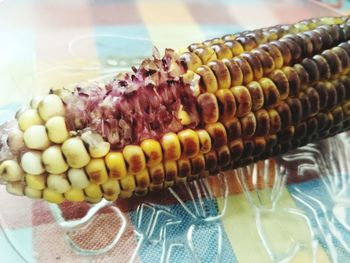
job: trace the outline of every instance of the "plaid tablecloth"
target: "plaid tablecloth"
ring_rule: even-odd
[[[176,199],[177,192],[168,193],[169,200],[159,201],[159,196],[152,197],[141,205],[137,200],[130,203],[119,202],[120,210],[107,206],[99,211],[85,227],[77,226],[74,232],[65,221],[83,217],[90,208],[85,205],[49,206],[44,202],[9,196],[2,187],[0,193],[0,223],[3,230],[0,234],[1,262],[128,262],[132,259],[136,262],[270,262],[288,258],[293,262],[310,262],[313,258],[320,262],[335,260],[349,263],[349,242],[348,194],[342,206],[334,206],[329,190],[321,179],[308,180],[302,183],[281,184],[276,197],[273,189],[256,196],[242,193],[243,189],[234,175],[226,197],[219,179],[210,179],[213,193],[208,194],[209,198],[191,201],[191,194],[186,198]],[[23,104],[36,94],[46,93],[51,88],[75,85],[84,81],[109,79],[118,71],[128,70],[130,65],[139,63],[142,58],[151,55],[153,44],[162,50],[166,47],[179,48],[198,41],[251,28],[257,28],[280,23],[289,23],[316,16],[333,15],[346,12],[346,8],[337,10],[321,5],[316,1],[298,0],[265,1],[257,0],[233,1],[226,0],[214,1],[163,1],[159,0],[143,1],[104,0],[98,1],[20,1],[0,0],[0,106],[1,123],[7,119]],[[344,208],[340,213],[341,220],[334,222],[328,211]],[[106,249],[112,247],[108,252],[97,255],[83,256],[79,254],[94,254],[99,249]],[[195,194],[201,186],[193,185],[184,192]],[[118,232],[120,236],[117,243],[113,243]],[[274,207],[265,209],[264,204]],[[224,214],[225,202],[227,207]]]

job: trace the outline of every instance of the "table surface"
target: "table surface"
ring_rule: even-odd
[[[213,1],[202,1],[198,0],[184,1],[139,0],[131,1],[116,0],[90,1],[77,0],[73,1],[19,1],[0,0],[0,31],[1,35],[0,48],[0,120],[5,121],[19,106],[28,102],[33,96],[46,93],[52,88],[71,87],[83,82],[108,80],[118,72],[129,70],[130,65],[137,64],[144,58],[151,55],[154,44],[160,51],[167,47],[175,49],[185,47],[190,43],[197,42],[225,34],[283,23],[292,23],[306,18],[347,13],[348,3],[337,10],[318,1],[296,0],[265,1],[259,0],[231,1],[227,0]],[[45,203],[8,196],[2,188],[0,194],[0,221],[3,231],[0,235],[0,244],[3,262],[86,262],[84,258],[74,253],[65,240],[63,232],[57,226],[60,217],[57,207],[49,207]],[[271,251],[283,251],[295,239],[303,244],[307,243],[301,233],[309,230],[308,226],[309,222],[297,220],[289,221],[284,225],[274,219],[267,224],[267,229],[276,228],[272,250],[268,251],[256,232],[252,230],[254,223],[251,214],[253,210],[246,202],[244,194],[236,194],[228,197],[230,208],[226,216],[221,219],[219,231],[224,231],[222,243],[224,258],[232,262],[271,262]],[[110,262],[117,259],[126,263],[137,246],[133,233],[138,217],[136,213],[130,213],[124,218],[128,223],[126,244],[118,244],[117,249],[101,258],[93,257],[88,259],[96,262]],[[282,190],[279,205],[283,209],[296,209],[296,199],[292,196],[298,191],[291,186],[285,186]],[[135,261],[150,262],[162,253],[161,247],[148,248],[143,244],[135,257]],[[317,252],[318,262],[331,262],[331,257],[320,241],[321,245]],[[215,240],[208,236],[212,231],[207,230],[197,237],[202,239],[203,248],[212,248],[205,240]],[[293,258],[294,262],[308,262],[310,255],[304,251]],[[299,185],[299,189],[321,189],[319,181],[313,181],[309,184]],[[178,262],[189,260],[188,254],[174,250],[179,255]],[[210,254],[207,258],[199,258],[204,262],[216,257]],[[223,201],[218,200],[215,204],[222,210]],[[286,215],[277,215],[277,220],[282,218]],[[239,229],[228,227],[240,225]],[[291,239],[284,244],[286,236]],[[104,222],[108,219],[99,218]]]

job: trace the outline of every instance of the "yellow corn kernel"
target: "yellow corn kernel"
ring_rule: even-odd
[[[98,197],[93,197],[85,196],[85,201],[89,203],[95,204],[100,202],[102,200],[102,196]]]
[[[230,73],[228,69],[225,65],[221,60],[216,60],[211,62],[207,65],[210,67],[214,74],[218,83],[218,88],[221,89],[227,89],[231,87],[231,78]]]
[[[176,161],[166,161],[164,162],[165,176],[165,181],[174,181],[176,176],[177,176],[178,172],[177,164]]]
[[[218,88],[218,83],[216,78],[214,74],[210,68],[208,67],[210,66],[203,65],[199,67],[198,67],[196,71],[196,72],[201,78],[200,83],[201,89],[205,92],[214,93]]]
[[[150,184],[150,178],[149,174],[148,169],[146,169],[141,172],[136,174],[135,173],[135,177],[137,188],[143,189],[148,187]]]
[[[185,52],[181,54],[179,60],[180,58],[180,61],[186,64],[187,70],[195,71],[198,67],[202,65],[202,61],[201,60],[195,53],[191,52]]]
[[[242,117],[251,112],[252,108],[252,99],[248,89],[244,86],[236,86],[230,89],[234,95],[237,106],[237,117]]]
[[[124,158],[122,153],[120,152],[109,152],[105,158],[105,161],[110,173],[109,172],[109,177],[112,178],[116,179],[120,179],[126,176],[127,174],[127,170]]]
[[[153,192],[158,191],[159,191],[163,189],[163,183],[157,184],[151,183],[149,187],[150,191],[155,191]]]
[[[56,192],[52,190],[47,188],[48,189],[44,189],[43,194],[43,199],[51,203],[54,203],[59,204],[63,202],[65,200],[62,194]]]
[[[136,186],[136,184],[135,179],[133,175],[127,175],[127,176],[123,178],[119,181],[120,183],[121,188],[123,191],[132,192],[135,190]]]
[[[81,202],[85,200],[85,198],[84,191],[82,189],[72,188],[71,189],[67,191],[64,195],[65,199],[72,202]]]
[[[167,160],[172,161],[177,160],[180,158],[181,154],[181,147],[180,142],[178,136],[174,133],[171,132],[166,134],[161,138],[161,142],[160,140],[163,149],[164,155],[164,159]]]
[[[109,179],[106,183],[102,184],[102,189],[104,194],[104,198],[109,201],[115,201],[118,197],[120,193],[121,190],[120,187],[118,180],[114,179]]]
[[[28,186],[27,185],[24,189],[24,194],[28,197],[34,199],[41,199],[43,194],[43,191],[42,190],[34,189]]]
[[[203,154],[198,154],[198,155],[190,160],[191,162],[191,170],[192,174],[197,175],[201,173],[205,170],[205,159]]]
[[[42,190],[45,188],[46,182],[46,175],[42,174],[43,175],[35,175],[27,174],[25,175],[25,179],[27,186],[28,186],[34,189],[38,190]]]
[[[189,114],[183,109],[183,105],[180,105],[180,107],[178,111],[178,115],[177,116],[183,126],[188,125],[192,123],[192,120]]]
[[[129,172],[132,174],[140,172],[146,168],[146,162],[144,154],[141,147],[136,145],[128,145],[124,147],[123,151],[123,155],[129,167]]]
[[[142,149],[146,156],[147,162],[147,166],[150,167],[155,165],[161,162],[163,158],[163,155],[161,146],[159,142],[153,139],[147,139],[143,141],[142,141],[140,146],[141,146]]]
[[[100,158],[98,159],[91,159],[91,160],[87,165],[85,168],[85,170],[89,177],[91,182],[97,184],[101,184],[105,183],[108,179],[108,175],[104,160],[105,159]]]
[[[189,177],[191,174],[191,164],[189,159],[180,159],[177,161],[178,167],[178,177]]]
[[[127,199],[132,197],[133,193],[132,191],[126,191],[122,190],[120,193],[119,197],[123,199]]]
[[[233,40],[227,39],[227,42],[226,40],[225,45],[229,47],[230,48],[232,53],[234,57],[239,55],[244,52],[244,49],[241,43],[236,40],[232,39]]]
[[[207,124],[205,127],[206,130],[209,134],[212,140],[213,149],[214,148],[218,148],[227,144],[227,135],[226,130],[222,123],[218,123],[220,122],[213,124]]]
[[[162,164],[163,163],[161,163],[157,165],[150,168],[149,167],[149,172],[151,180],[152,183],[158,185],[158,184],[162,184],[164,181],[165,175],[164,168]]]
[[[195,156],[199,153],[200,148],[198,135],[197,134],[194,130],[190,129],[186,129],[179,132],[178,133],[178,137],[182,146],[182,158],[191,158]]]
[[[70,138],[64,142],[61,149],[64,155],[69,166],[73,168],[82,168],[88,164],[90,160],[90,157],[84,145],[82,140],[78,138]]]
[[[220,119],[230,119],[235,117],[237,108],[235,99],[233,94],[230,90],[226,89],[219,89],[215,94],[217,98],[219,103],[220,115]]]
[[[199,139],[200,145],[200,152],[202,153],[206,153],[210,151],[212,147],[211,139],[210,136],[206,130],[202,129],[203,130],[196,130]]]
[[[199,57],[204,65],[208,64],[208,62],[215,60],[217,60],[217,57],[215,52],[212,48],[203,46],[200,47],[196,48],[195,48],[193,52]]]
[[[91,198],[97,199],[102,197],[102,195],[103,195],[101,190],[100,185],[92,183],[91,183],[84,189],[85,195]]]

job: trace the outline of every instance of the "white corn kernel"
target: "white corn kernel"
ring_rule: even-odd
[[[19,196],[23,196],[24,194],[24,187],[22,183],[20,182],[11,182],[6,185],[6,189],[8,193]]]
[[[89,163],[90,159],[90,157],[81,139],[77,138],[70,138],[64,142],[62,146],[62,151],[64,155],[65,156],[69,166],[73,168],[81,168],[85,166]]]
[[[0,177],[4,180],[8,182],[12,182],[21,180],[23,178],[24,174],[22,169],[18,163],[16,162],[18,161],[11,160],[7,160],[0,164]]]
[[[38,109],[39,106],[43,98],[41,96],[37,96],[35,97],[31,100],[30,105],[32,109]]]
[[[37,175],[41,174],[45,172],[45,170],[42,164],[41,159],[41,153],[39,152],[35,152],[32,151],[24,153],[21,159],[21,165],[24,171],[29,174]]]
[[[86,144],[90,154],[92,158],[100,158],[106,156],[110,149],[110,144],[107,142],[103,140],[102,136],[96,133],[90,132],[92,131],[88,131],[84,133],[83,133],[81,137],[85,144]]]
[[[61,146],[55,145],[46,149],[42,154],[42,161],[45,167],[45,170],[49,173],[55,174],[59,174],[63,173],[67,171],[69,167],[65,161],[60,147]]]
[[[50,143],[46,130],[45,126],[41,125],[34,125],[30,127],[24,132],[24,142],[26,146],[30,149],[39,150],[43,150],[47,148],[50,144]]]
[[[65,109],[62,101],[60,97],[54,94],[50,94],[44,98],[43,99],[40,103],[38,109],[40,115],[43,120],[46,121],[55,116],[64,116],[65,112]]]
[[[53,142],[59,144],[63,143],[64,141],[68,139],[69,135],[69,133],[65,122],[65,118],[61,116],[56,116],[51,118],[46,122],[46,126],[49,139]]]
[[[37,189],[34,189],[30,187],[26,186],[24,190],[24,194],[28,197],[34,199],[40,199],[42,196],[42,191]]]
[[[62,193],[60,194],[67,192],[71,187],[65,175],[61,174],[57,175],[58,174],[50,174],[47,179],[47,182],[48,188],[58,193]]]
[[[19,114],[18,119],[17,118],[19,127],[22,131],[25,131],[30,127],[34,125],[39,125],[43,124],[43,120],[40,117],[36,109],[28,109],[23,112]]]
[[[83,189],[87,187],[90,183],[86,173],[84,169],[73,169],[73,168],[69,170],[67,174],[68,174],[69,181],[71,182],[72,187],[80,189]]]

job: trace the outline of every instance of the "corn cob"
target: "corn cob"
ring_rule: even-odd
[[[25,195],[31,198],[42,198],[50,202],[77,201],[97,202],[104,198],[111,201],[136,195],[140,196],[177,184],[211,175],[281,154],[310,142],[332,136],[350,128],[350,21],[348,17],[326,17],[302,21],[292,25],[283,25],[252,31],[248,31],[190,45],[187,49],[177,52],[167,49],[162,59],[156,51],[151,59],[146,59],[138,69],[133,68],[133,73],[119,75],[108,84],[94,84],[87,88],[78,87],[73,90],[54,90],[46,97],[33,99],[29,107],[18,112],[15,120],[8,122],[1,127],[0,182],[6,184],[7,191],[16,195]]]

